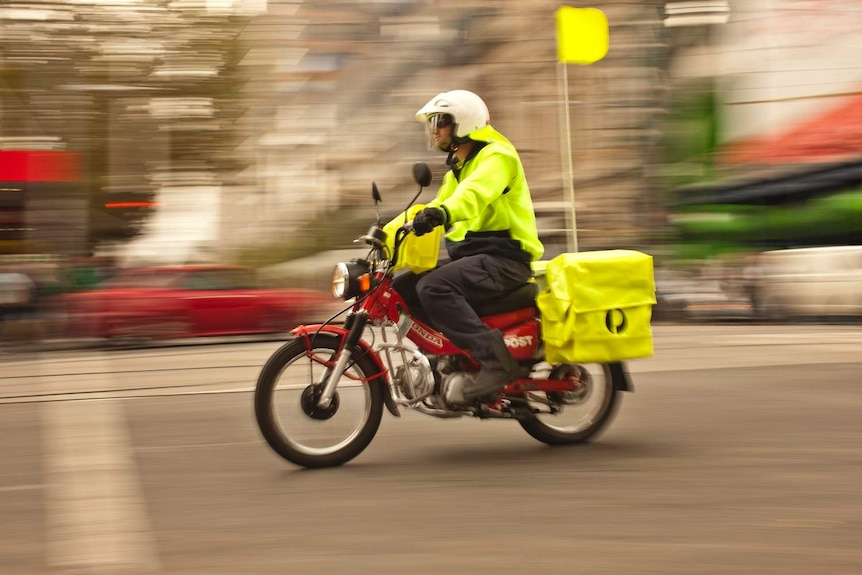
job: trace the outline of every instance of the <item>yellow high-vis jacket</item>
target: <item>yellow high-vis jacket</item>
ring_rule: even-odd
[[[489,125],[469,135],[477,144],[470,156],[460,165],[455,165],[446,174],[435,198],[427,205],[441,208],[446,214],[446,244],[449,255],[453,259],[482,253],[501,256],[529,263],[541,258],[544,248],[538,237],[537,225],[530,192],[518,153],[510,141]]]

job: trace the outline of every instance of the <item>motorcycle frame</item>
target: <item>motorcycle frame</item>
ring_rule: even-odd
[[[394,290],[391,285],[393,280],[390,275],[379,274],[375,279],[379,284],[361,304],[360,309],[366,310],[369,314],[368,320],[373,324],[388,322],[395,325],[405,317],[410,319],[410,326],[403,335],[415,344],[424,352],[440,355],[462,355],[470,359],[474,367],[478,367],[478,363],[464,350],[454,344],[443,334],[412,315],[403,297]]]

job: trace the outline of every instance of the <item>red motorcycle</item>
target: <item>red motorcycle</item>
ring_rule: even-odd
[[[400,248],[412,230],[410,221],[398,228],[393,243],[389,244],[377,210],[378,221],[359,239],[371,248],[366,258],[337,264],[333,277],[333,296],[352,301],[343,324],[300,325],[290,332],[295,336],[269,358],[258,378],[255,391],[256,421],[266,441],[279,455],[300,466],[311,468],[341,465],[359,455],[370,444],[381,423],[384,406],[398,418],[402,407],[442,419],[466,416],[515,420],[533,438],[552,446],[584,442],[603,429],[613,417],[622,391],[632,391],[630,380],[621,362],[590,365],[565,364],[549,365],[544,359],[536,284],[531,283],[476,308],[485,323],[504,332],[505,343],[522,368],[522,376],[506,385],[493,403],[468,406],[453,405],[450,399],[466,378],[475,378],[480,368],[478,362],[429,325],[413,317],[403,299],[392,288],[393,273],[397,267]],[[412,172],[420,188],[410,205],[431,181],[430,168],[418,162]],[[376,184],[371,186],[376,209],[381,200]]]

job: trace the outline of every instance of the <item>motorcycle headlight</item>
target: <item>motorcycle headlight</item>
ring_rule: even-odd
[[[369,263],[361,260],[354,260],[349,262],[341,262],[336,265],[333,271],[331,290],[334,297],[346,300],[356,297],[366,292],[370,289],[370,268]]]

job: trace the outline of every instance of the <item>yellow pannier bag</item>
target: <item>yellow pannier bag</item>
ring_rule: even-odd
[[[544,275],[538,283],[542,288],[536,300],[541,313],[543,337],[546,347],[546,360],[550,363],[610,362],[651,356],[653,352],[651,321],[652,306],[656,303],[652,256],[632,250],[602,250],[576,253],[564,253],[546,262],[537,262],[533,270],[539,275],[544,267]]]
[[[412,233],[408,234],[401,243],[397,260],[394,270],[407,268],[414,273],[418,274],[435,268],[437,264],[440,250],[440,240],[444,232],[443,226],[438,226],[429,233],[418,237]],[[386,234],[386,245],[390,258],[393,254],[396,231],[407,221],[412,221],[416,214],[426,206],[422,204],[415,204],[405,212],[401,213],[385,225],[383,229]]]

